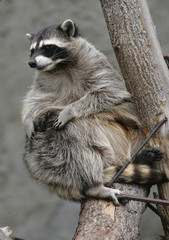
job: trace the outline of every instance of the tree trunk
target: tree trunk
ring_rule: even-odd
[[[102,6],[110,37],[121,71],[125,80],[128,91],[132,94],[134,103],[142,124],[145,135],[147,136],[157,123],[165,116],[169,117],[169,96],[167,91],[169,91],[168,70],[163,58],[156,34],[147,5],[146,0],[100,0]],[[145,207],[144,203],[130,201],[126,206],[122,206],[115,208],[113,203],[99,200],[89,200],[82,204],[78,227],[73,240],[109,240],[107,239],[116,240],[136,240],[140,239],[139,226],[141,215]],[[169,176],[169,165],[168,161],[169,155],[169,129],[168,122],[150,142],[152,146],[160,147],[165,154],[164,160],[157,166]],[[141,187],[115,184],[117,187],[125,193],[126,192],[134,195],[145,196],[147,191]],[[162,199],[169,199],[169,184],[165,183],[159,186],[159,194]],[[163,222],[166,239],[169,239],[169,226]],[[169,208],[164,207],[165,214],[169,216]]]
[[[79,219],[78,227],[73,240],[121,240],[125,239],[126,240],[140,240],[140,230],[139,228],[141,215],[145,209],[145,205],[143,202],[129,201],[129,203],[124,206],[115,207],[111,201],[97,200],[89,200],[84,202],[81,207],[81,211]],[[121,191],[126,192],[132,195],[137,195],[146,196],[147,192],[146,188],[135,186],[130,186],[122,184],[114,184],[116,188],[120,189]]]
[[[169,73],[165,62],[164,61],[159,43],[156,34],[155,28],[152,21],[146,1],[136,0],[118,0],[114,1],[106,0],[101,0],[102,7],[108,28],[111,41],[113,47],[128,90],[132,95],[138,115],[141,121],[145,135],[147,136],[157,123],[166,115],[169,120]],[[169,128],[167,123],[156,136],[152,139],[151,144],[153,146],[160,147],[165,154],[164,159],[158,166],[160,170],[164,170],[169,178]],[[165,199],[169,199],[169,183],[165,183],[158,186],[160,198]],[[164,231],[166,235],[166,239],[169,239],[169,227],[163,222]],[[168,217],[169,215],[169,207],[165,207],[165,212]]]

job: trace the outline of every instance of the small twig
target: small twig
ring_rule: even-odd
[[[140,197],[131,195],[124,194],[120,194],[117,196],[120,200],[120,197],[122,200],[122,198],[130,200],[139,201],[149,203],[158,204],[165,205],[169,205],[169,201],[166,200],[156,199],[144,197]]]
[[[15,237],[13,237],[12,240],[27,240],[25,239]]]
[[[162,214],[161,213],[161,212],[149,203],[147,203],[147,206],[155,213],[162,219],[167,223],[169,224],[169,219],[167,218]]]
[[[165,227],[165,231],[169,233],[169,223],[168,225],[169,220],[169,216],[167,212],[167,208],[163,205],[159,204],[156,204],[157,208],[157,209],[160,213],[162,222],[164,222],[164,225],[163,226]],[[159,199],[159,197],[158,193],[153,192],[155,193],[153,193],[155,199]],[[166,219],[168,219],[167,223],[166,220]]]
[[[166,200],[156,199],[144,197],[140,197],[136,196],[123,194],[119,194],[117,197],[119,198],[117,199],[125,199],[137,201],[146,202],[148,207],[164,220],[165,222],[169,224],[169,219],[166,217],[165,216],[160,210],[155,208],[155,207],[150,204],[150,203],[157,204],[157,206],[162,205],[169,205],[169,201]]]

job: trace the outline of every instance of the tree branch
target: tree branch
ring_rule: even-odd
[[[169,201],[166,200],[156,199],[145,197],[135,196],[127,194],[119,194],[118,197],[120,199],[125,199],[130,200],[139,201],[147,203],[151,203],[165,205],[169,205]]]
[[[145,209],[145,203],[136,201],[129,201],[125,206],[121,205],[119,207],[115,207],[111,201],[95,200],[88,200],[81,205],[81,211],[79,219],[78,227],[74,236],[73,240],[104,240],[109,239],[114,240],[123,239],[128,240],[135,239],[140,240],[140,230],[139,228],[141,215]],[[114,188],[115,187],[128,194],[133,195],[145,196],[148,192],[145,187],[135,186],[131,186],[123,184],[114,184]]]
[[[169,117],[169,82],[168,78],[169,76],[167,66],[163,58],[160,46],[157,38],[156,33],[149,11],[146,1],[136,0],[116,0],[118,1],[101,0],[101,2],[105,18],[108,28],[111,41],[113,47],[122,73],[126,83],[127,88],[132,95],[136,106],[137,111],[141,121],[145,135],[149,135],[154,126],[165,116]],[[169,131],[168,122],[161,129],[160,133],[153,138],[150,143],[153,146],[160,147],[165,154],[163,161],[158,164],[158,168],[166,173],[169,178],[169,165],[168,161],[169,157]],[[158,186],[160,198],[169,199],[169,184],[165,183]],[[163,220],[163,225],[167,240],[169,237],[169,233]],[[164,207],[167,214],[169,214],[169,207]]]
[[[162,221],[165,221],[168,226],[169,223],[169,219],[165,216],[161,214],[161,211],[160,211],[153,206],[149,203],[147,203],[147,206],[154,212],[162,219],[164,220]]]

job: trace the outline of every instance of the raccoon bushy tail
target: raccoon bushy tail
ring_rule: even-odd
[[[134,162],[129,164],[122,173],[116,180],[115,182],[120,183],[124,183],[143,184],[147,184],[151,185],[169,181],[169,180],[164,172],[157,170],[152,167],[153,162],[155,161],[159,161],[163,158],[163,154],[159,149],[151,148],[147,148],[138,155]],[[104,184],[110,182],[113,177],[122,167],[120,166],[113,166],[106,168],[104,171]]]
[[[154,169],[147,165],[140,165],[131,163],[131,165],[130,163],[118,178],[117,178],[115,182],[120,183],[124,183],[143,184],[149,184],[151,185],[160,183],[164,182],[168,182],[169,180],[164,172]],[[112,167],[114,166],[107,168],[104,171],[104,184],[110,182],[113,177],[121,168],[120,166],[116,167]]]

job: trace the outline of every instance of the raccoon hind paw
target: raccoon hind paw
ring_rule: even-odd
[[[147,148],[145,149],[135,158],[134,163],[139,164],[141,164],[152,165],[154,161],[158,161],[162,160],[163,156],[163,152],[159,149],[155,148]]]

